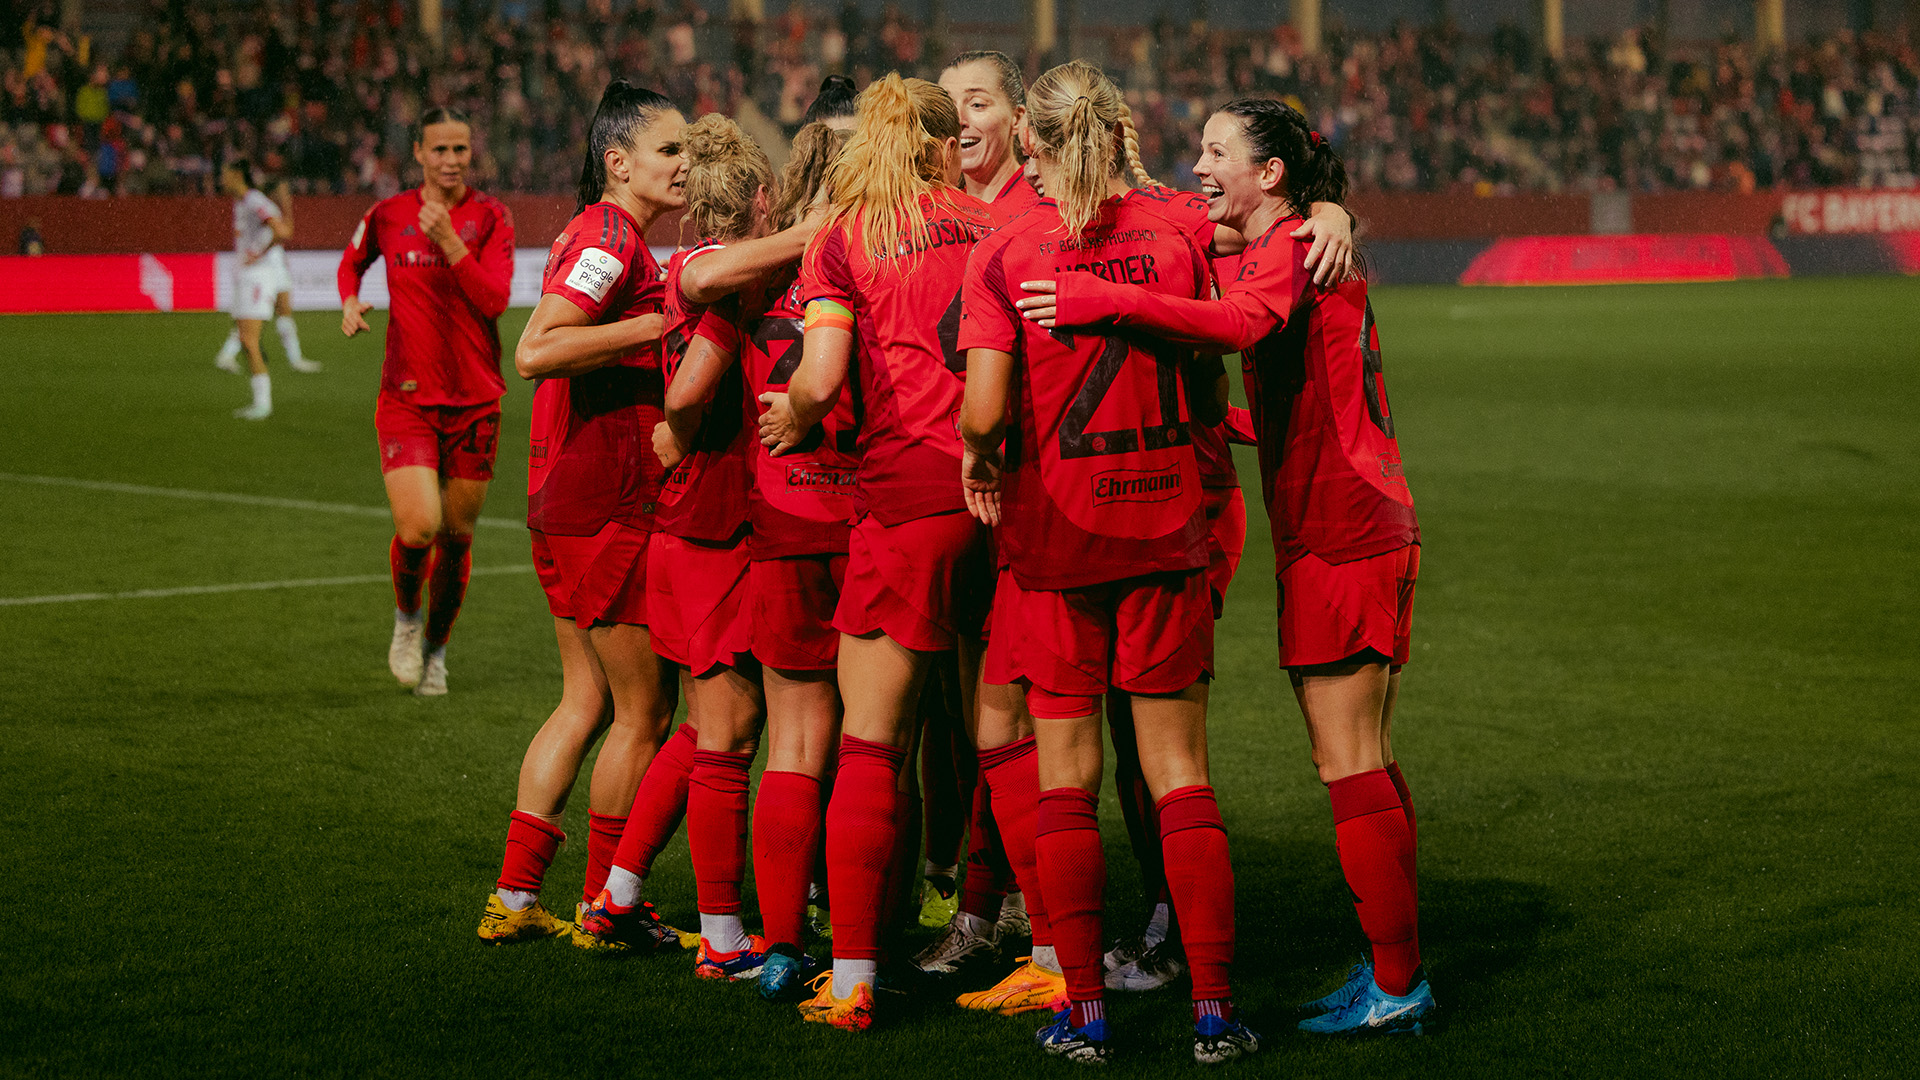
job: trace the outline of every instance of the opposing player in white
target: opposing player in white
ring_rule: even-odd
[[[221,172],[222,189],[235,199],[234,222],[237,261],[231,310],[235,325],[215,364],[225,370],[238,371],[234,346],[244,349],[248,358],[253,402],[235,411],[236,418],[264,421],[272,413],[271,384],[259,342],[264,321],[273,316],[277,297],[292,288],[283,252],[273,255],[292,232],[290,220],[270,198],[255,187],[250,163],[244,158],[230,161]],[[302,359],[295,370],[317,370]]]

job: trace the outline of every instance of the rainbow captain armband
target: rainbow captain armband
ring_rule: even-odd
[[[855,324],[854,316],[851,310],[836,301],[825,299],[817,299],[807,302],[804,313],[804,329],[809,330],[819,327],[830,327],[852,332]]]

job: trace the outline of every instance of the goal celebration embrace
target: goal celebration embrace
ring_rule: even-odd
[[[690,120],[667,96],[619,78],[605,88],[588,126],[575,216],[550,243],[538,304],[510,355],[515,374],[534,383],[526,524],[564,675],[558,704],[528,743],[477,935],[494,946],[557,938],[620,963],[687,964],[689,978],[732,981],[753,1005],[854,1034],[902,1020],[904,994],[996,1016],[1034,1015],[1036,1051],[1091,1065],[1133,1052],[1108,995],[1184,987],[1194,1061],[1211,1065],[1258,1053],[1270,1039],[1235,1007],[1235,984],[1261,975],[1236,957],[1235,849],[1208,764],[1216,624],[1244,553],[1248,519],[1231,445],[1253,445],[1274,546],[1278,665],[1306,723],[1308,756],[1327,789],[1357,962],[1343,983],[1285,1020],[1297,1038],[1422,1033],[1437,1005],[1420,953],[1414,805],[1389,735],[1408,651],[1421,541],[1383,378],[1382,339],[1352,236],[1345,167],[1330,143],[1289,104],[1242,97],[1214,111],[1192,153],[1197,192],[1162,186],[1143,167],[1131,109],[1101,69],[1073,60],[1027,81],[1006,55],[976,51],[956,56],[937,83],[885,73],[864,88],[828,78],[780,169],[736,121],[715,113]],[[467,182],[472,136],[463,114],[435,107],[413,127],[424,183],[368,210],[339,266],[344,333],[367,330],[361,275],[383,258],[394,303],[375,425],[394,519],[392,675],[420,695],[460,693],[447,651],[501,429],[500,319],[512,273],[513,217]],[[1110,925],[1099,807],[1108,744],[1148,922]],[[695,910],[655,907],[655,860],[685,822]],[[544,881],[568,835],[584,835],[588,871],[579,898],[555,896]],[[592,754],[587,813],[568,818],[569,795]],[[646,238],[677,218],[679,245],[663,260]],[[1238,356],[1248,408],[1231,406],[1227,356]],[[961,971],[999,981],[959,993]]]

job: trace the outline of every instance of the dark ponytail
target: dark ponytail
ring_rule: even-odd
[[[610,148],[630,149],[639,132],[658,115],[676,108],[670,99],[652,90],[635,86],[623,79],[612,82],[604,91],[590,125],[585,156],[579,182],[577,212],[603,197],[607,184],[605,153]]]
[[[1305,215],[1314,202],[1345,203],[1348,183],[1345,165],[1328,140],[1314,129],[1299,111],[1284,103],[1268,99],[1240,98],[1223,105],[1218,112],[1238,118],[1256,165],[1278,157],[1286,166],[1285,194],[1296,211]]]
[[[857,87],[853,80],[843,75],[829,75],[822,81],[817,97],[808,108],[802,121],[803,125],[829,119],[853,117],[857,114]]]

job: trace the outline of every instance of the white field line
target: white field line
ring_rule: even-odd
[[[19,483],[181,499],[372,517],[391,520],[391,513],[387,508],[235,493],[202,491],[70,478],[0,472],[0,481]],[[480,517],[476,523],[482,527],[524,530],[526,523],[507,519]]]
[[[334,577],[176,587],[112,592],[99,592],[23,597],[0,597],[0,607],[203,595],[296,588],[386,583],[391,580],[389,574],[366,574]],[[535,569],[531,564],[511,566],[473,568],[470,572],[473,576],[524,573]]]

